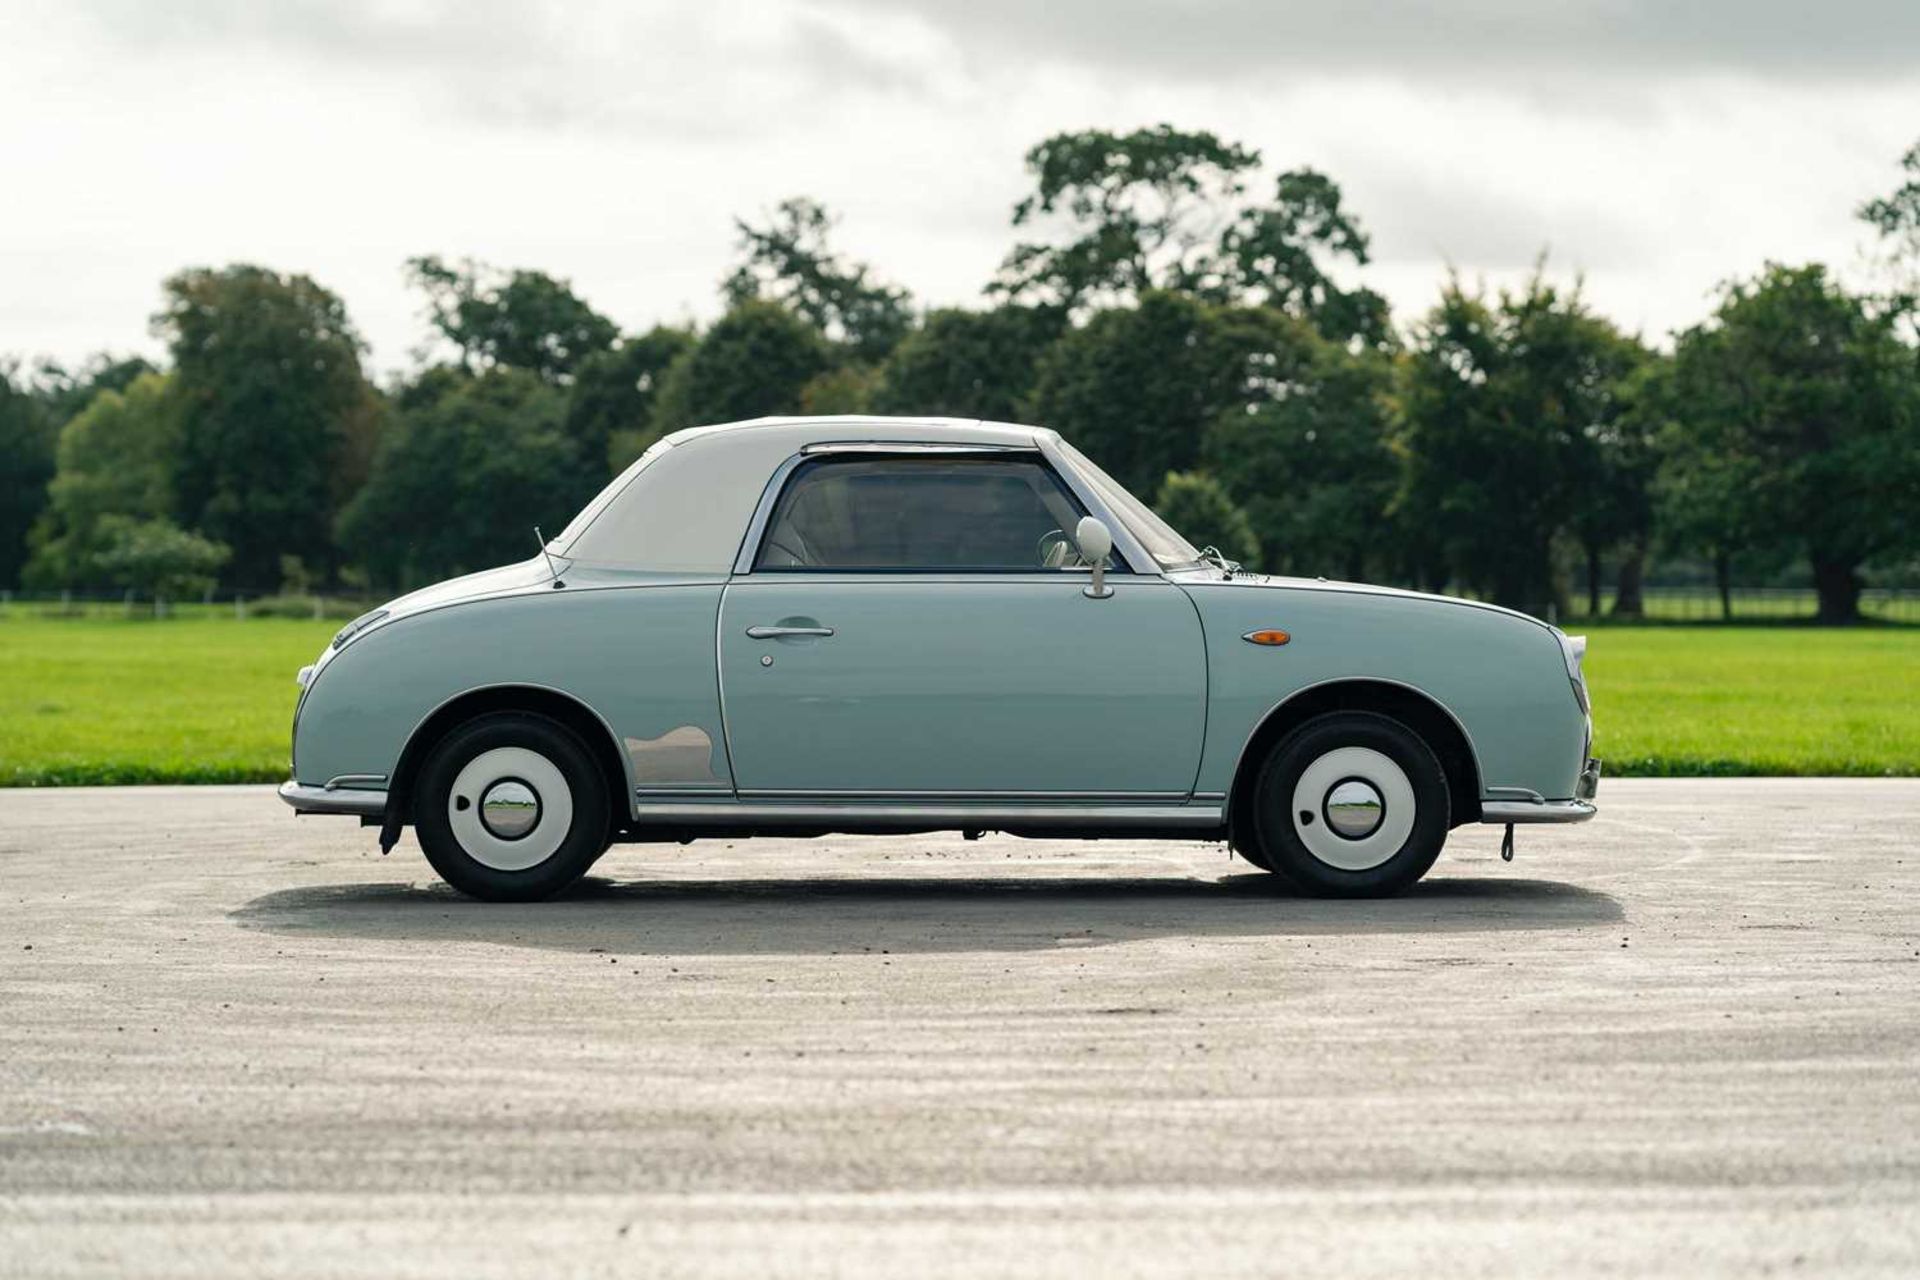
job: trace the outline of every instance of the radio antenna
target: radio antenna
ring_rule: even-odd
[[[534,530],[540,550],[553,577],[555,588],[562,585],[560,578],[560,570],[556,567],[552,556],[548,549],[547,542],[538,525],[534,525]]]

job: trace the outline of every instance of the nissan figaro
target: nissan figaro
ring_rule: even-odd
[[[433,868],[456,889],[490,901],[543,899],[573,884],[614,842],[951,830],[1039,837],[1222,840],[1247,861],[1314,895],[1382,896],[1418,881],[1460,824],[1573,823],[1592,817],[1598,781],[1580,639],[1520,613],[1460,599],[1352,583],[1256,575],[1193,545],[1051,429],[935,418],[769,418],[680,431],[658,440],[531,558],[406,594],[348,623],[299,679],[290,779],[278,793],[297,813],[357,815],[389,852],[409,824]]]

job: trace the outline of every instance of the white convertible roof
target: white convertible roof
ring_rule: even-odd
[[[1044,428],[967,419],[827,416],[819,417],[773,417],[681,430],[662,438],[608,485],[549,545],[553,553],[584,564],[665,572],[724,572],[731,566],[752,515],[776,467],[808,446],[875,443],[980,445],[1031,449],[1055,434]]]

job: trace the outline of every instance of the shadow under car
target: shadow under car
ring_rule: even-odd
[[[471,900],[440,884],[363,883],[283,889],[257,897],[230,913],[240,926],[278,932],[394,941],[481,942],[564,950],[606,949],[626,954],[818,954],[871,952],[1019,951],[1184,936],[1215,938],[1555,930],[1608,924],[1624,918],[1619,902],[1606,893],[1560,882],[1525,878],[1444,877],[1423,881],[1396,898],[1332,901],[1292,896],[1271,876],[1257,872],[1212,878],[922,875],[875,877],[586,879],[550,902],[498,905]]]

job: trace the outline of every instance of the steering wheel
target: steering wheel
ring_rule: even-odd
[[[777,530],[769,536],[767,546],[769,550],[780,552],[788,556],[793,566],[812,566],[811,549],[797,529],[789,527]],[[787,541],[790,536],[792,544]]]
[[[1065,567],[1068,556],[1062,555],[1056,563],[1055,556],[1058,549],[1064,547],[1069,554],[1077,554],[1070,540],[1063,530],[1055,528],[1044,535],[1038,540],[1036,548],[1039,566],[1050,568]]]

